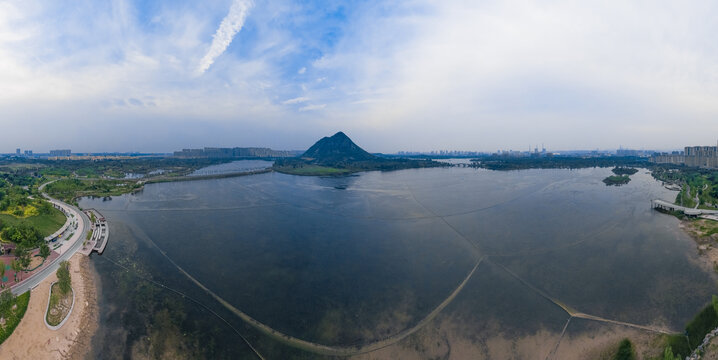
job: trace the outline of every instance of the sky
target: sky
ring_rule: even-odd
[[[0,0],[0,152],[13,152],[16,147],[42,152],[65,147],[77,152],[162,152],[208,146],[258,146],[279,149],[306,149],[318,139],[342,130],[369,152],[421,151],[439,149],[489,151],[519,149],[543,144],[549,149],[677,149],[687,145],[714,145],[718,139],[718,2],[714,1],[480,1],[334,1],[248,0],[186,1],[77,0],[71,1]]]

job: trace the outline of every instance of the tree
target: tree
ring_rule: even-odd
[[[28,250],[22,245],[18,245],[15,250],[15,255],[17,260],[21,265],[23,270],[28,268],[31,262],[30,254]]]
[[[59,267],[56,273],[58,280],[58,284],[62,293],[65,294],[71,290],[71,281],[69,269],[69,262],[66,260],[61,262]]]
[[[44,238],[38,229],[24,222],[18,225],[12,226],[8,226],[2,230],[2,235],[3,239],[11,241],[16,244],[25,246],[27,248],[36,248]]]
[[[5,267],[5,263],[2,261],[0,261],[0,280],[2,284],[2,287],[4,287],[4,277],[6,269]]]
[[[52,205],[49,202],[40,200],[38,203],[38,210],[40,214],[47,215],[51,214],[53,209]]]
[[[671,346],[669,346],[664,349],[664,353],[663,360],[681,360],[681,356],[680,355],[676,356],[674,356]]]
[[[616,360],[635,360],[636,358],[635,352],[634,352],[632,344],[629,339],[623,339],[620,344],[618,350],[613,359]]]
[[[0,308],[6,308],[10,306],[15,298],[11,291],[5,291],[1,293],[0,294]]]
[[[11,262],[11,267],[15,274],[14,273],[16,282],[17,280],[17,275],[20,273],[22,280],[21,269],[22,271],[22,266],[20,262],[16,259]]]
[[[42,259],[47,259],[51,253],[49,246],[48,247],[47,243],[43,242],[40,246],[39,255],[44,258]]]

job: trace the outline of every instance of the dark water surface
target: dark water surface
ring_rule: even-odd
[[[198,353],[200,357],[251,358],[252,352],[231,328],[238,330],[261,350],[278,356],[313,357],[308,353],[293,352],[254,331],[188,280],[175,266],[179,266],[227,302],[261,322],[288,335],[328,345],[361,344],[383,339],[419,322],[462,282],[481,256],[486,258],[460,294],[443,312],[466,320],[466,337],[478,341],[489,331],[519,336],[543,329],[559,333],[568,315],[508,272],[582,313],[645,325],[656,325],[678,330],[704,305],[715,288],[711,274],[697,266],[695,244],[678,229],[677,219],[650,210],[651,198],[673,199],[676,194],[663,188],[642,169],[627,186],[607,187],[601,181],[611,169],[496,171],[454,168],[369,172],[340,178],[303,177],[272,173],[234,178],[147,185],[141,193],[116,197],[109,201],[82,199],[81,207],[98,209],[109,219],[113,233],[103,256],[92,257],[102,281],[102,328],[94,340],[96,358],[129,358],[157,350],[152,328],[171,327],[182,340],[164,339],[163,352],[176,341],[213,349]],[[139,279],[151,279],[191,297],[195,302]]]

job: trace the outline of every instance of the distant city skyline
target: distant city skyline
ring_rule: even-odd
[[[612,1],[593,3],[558,2],[368,1],[354,3],[277,0],[155,1],[126,0],[73,3],[27,0],[0,4],[0,153],[14,153],[18,147],[36,152],[68,148],[78,152],[142,152],[165,153],[184,148],[219,147],[265,147],[284,150],[306,149],[320,138],[341,130],[370,152],[394,153],[411,149],[454,149],[489,152],[499,149],[523,149],[542,140],[555,149],[680,149],[686,145],[714,145],[718,134],[718,45],[714,40],[718,25],[713,19],[718,3],[706,0],[683,3],[660,1],[640,4]]]
[[[385,154],[394,155],[426,155],[449,156],[454,155],[461,156],[512,153],[520,154],[539,153],[549,152],[557,154],[568,153],[588,153],[592,152],[611,153],[622,155],[629,153],[640,153],[644,155],[649,155],[655,153],[678,152],[683,152],[683,148],[671,149],[635,149],[618,147],[620,148],[572,149],[556,149],[542,148],[518,149],[504,148],[484,151],[480,150],[444,149],[410,150],[401,150],[393,152],[385,152]],[[42,156],[57,157],[61,157],[91,154],[95,154],[99,155],[104,154],[140,154],[145,155],[160,154],[177,156],[178,153],[190,151],[201,151],[204,149],[224,149],[243,148],[241,147],[230,147],[226,148],[216,147],[200,147],[198,148],[185,148],[166,151],[152,152],[130,151],[74,151],[70,149],[54,149],[47,151],[39,151],[30,149],[18,148],[13,152],[0,152],[0,155],[4,155],[28,157],[38,157]],[[274,150],[298,154],[307,149],[275,149],[265,148],[268,150]]]

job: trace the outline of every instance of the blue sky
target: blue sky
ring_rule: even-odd
[[[11,152],[17,147],[43,152],[51,148],[71,148],[77,151],[170,151],[186,147],[221,146],[267,146],[280,149],[305,149],[320,137],[343,130],[369,151],[452,149],[492,151],[545,143],[551,149],[640,148],[669,149],[691,144],[714,144],[718,137],[718,24],[713,17],[718,11],[715,1],[650,1],[640,2],[606,1],[595,4],[571,1],[264,1],[260,0],[184,1],[0,1],[0,152]]]

